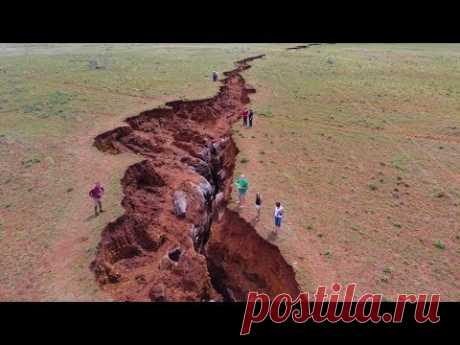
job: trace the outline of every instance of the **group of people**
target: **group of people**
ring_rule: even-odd
[[[241,115],[242,115],[243,122],[243,126],[247,128],[252,128],[253,124],[254,113],[252,109],[244,109]]]
[[[239,201],[239,207],[244,207],[245,200],[249,185],[247,178],[243,174],[237,179],[236,184],[238,189]],[[284,209],[279,201],[275,203],[274,218],[274,227],[273,232],[276,236],[281,229]],[[252,109],[244,108],[241,114],[243,121],[243,126],[247,128],[251,128],[253,124],[254,113]],[[256,221],[260,221],[260,214],[262,203],[261,195],[257,191],[255,200],[256,216]]]
[[[101,199],[105,191],[101,184],[98,182],[96,182],[93,188],[89,191],[89,195],[93,202],[95,215],[96,217],[100,213],[104,212],[102,208],[102,203]],[[242,174],[238,179],[236,183],[238,189],[239,197],[239,207],[244,207],[246,195],[249,187],[249,183],[246,177]],[[281,229],[282,220],[283,216],[283,208],[280,202],[276,202],[275,205],[274,216],[275,226],[273,231],[276,236]],[[262,200],[261,196],[259,192],[257,192],[255,201],[256,215],[256,221],[260,221],[260,215],[262,204]]]
[[[247,179],[243,173],[236,181],[237,190],[238,188],[239,201],[238,203],[239,207],[244,207],[246,195],[249,187],[249,183]],[[274,224],[273,233],[277,236],[281,228],[284,210],[283,207],[279,201],[275,203],[274,215],[273,213],[274,219]],[[260,221],[260,215],[262,203],[262,199],[260,194],[261,193],[257,192],[255,201],[256,217],[256,221]]]
[[[89,195],[93,201],[95,216],[103,212],[101,199],[104,193],[104,189],[99,182],[96,182],[93,188],[90,190]],[[249,186],[247,178],[243,175],[241,175],[236,183],[239,195],[239,207],[244,207],[245,199]],[[281,228],[282,220],[284,211],[280,202],[275,202],[274,219],[275,226],[273,232],[276,236]],[[243,126],[250,129],[253,125],[254,111],[251,109],[244,108],[242,114]],[[256,194],[255,206],[256,210],[256,221],[260,221],[260,214],[262,203],[262,199],[260,194],[258,191]],[[218,81],[219,77],[217,72],[213,70],[212,75],[213,82]]]
[[[251,109],[244,109],[241,115],[242,115],[243,121],[243,126],[247,128],[251,128],[253,124],[254,114],[253,110]],[[213,70],[212,75],[212,80],[215,82],[219,80],[219,76],[217,72]]]

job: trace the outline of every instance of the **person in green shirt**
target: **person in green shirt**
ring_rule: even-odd
[[[239,178],[236,183],[238,189],[239,197],[239,204],[240,206],[244,204],[245,200],[245,198],[249,185],[248,181],[243,174],[239,177]]]

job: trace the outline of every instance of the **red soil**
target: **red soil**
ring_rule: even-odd
[[[95,146],[102,151],[111,153],[132,152],[142,155],[145,159],[129,167],[121,181],[125,197],[122,202],[126,213],[105,227],[91,268],[102,288],[112,294],[116,300],[163,301],[244,300],[249,290],[255,290],[273,295],[282,291],[297,295],[299,290],[292,267],[287,264],[277,248],[260,237],[253,227],[225,206],[231,194],[235,157],[238,151],[231,137],[231,124],[237,120],[244,106],[250,101],[248,94],[256,91],[247,86],[240,72],[250,68],[248,62],[263,56],[257,56],[236,62],[238,68],[224,73],[226,77],[217,95],[209,99],[190,101],[175,101],[166,104],[167,108],[153,109],[127,119],[127,125],[96,136]]]

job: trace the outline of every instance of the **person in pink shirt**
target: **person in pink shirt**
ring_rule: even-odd
[[[90,190],[89,195],[93,201],[94,205],[95,212],[95,216],[98,216],[98,208],[100,213],[103,213],[101,199],[104,193],[104,189],[100,184],[99,182],[96,182],[94,188]]]
[[[249,111],[247,109],[243,109],[243,111],[241,115],[242,115],[243,121],[243,126],[246,127],[248,126],[248,119]]]

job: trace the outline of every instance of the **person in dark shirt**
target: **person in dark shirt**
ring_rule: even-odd
[[[94,204],[95,216],[98,216],[98,210],[103,213],[101,200],[104,193],[104,188],[99,184],[101,183],[97,182],[94,187],[94,188],[90,190],[89,195],[93,201]]]
[[[257,214],[256,215],[256,221],[259,221],[260,219],[260,211],[262,202],[261,197],[259,192],[257,192],[256,195],[255,206]]]
[[[252,109],[250,109],[248,113],[248,127],[251,128],[252,128],[253,124],[253,121],[254,113]]]

